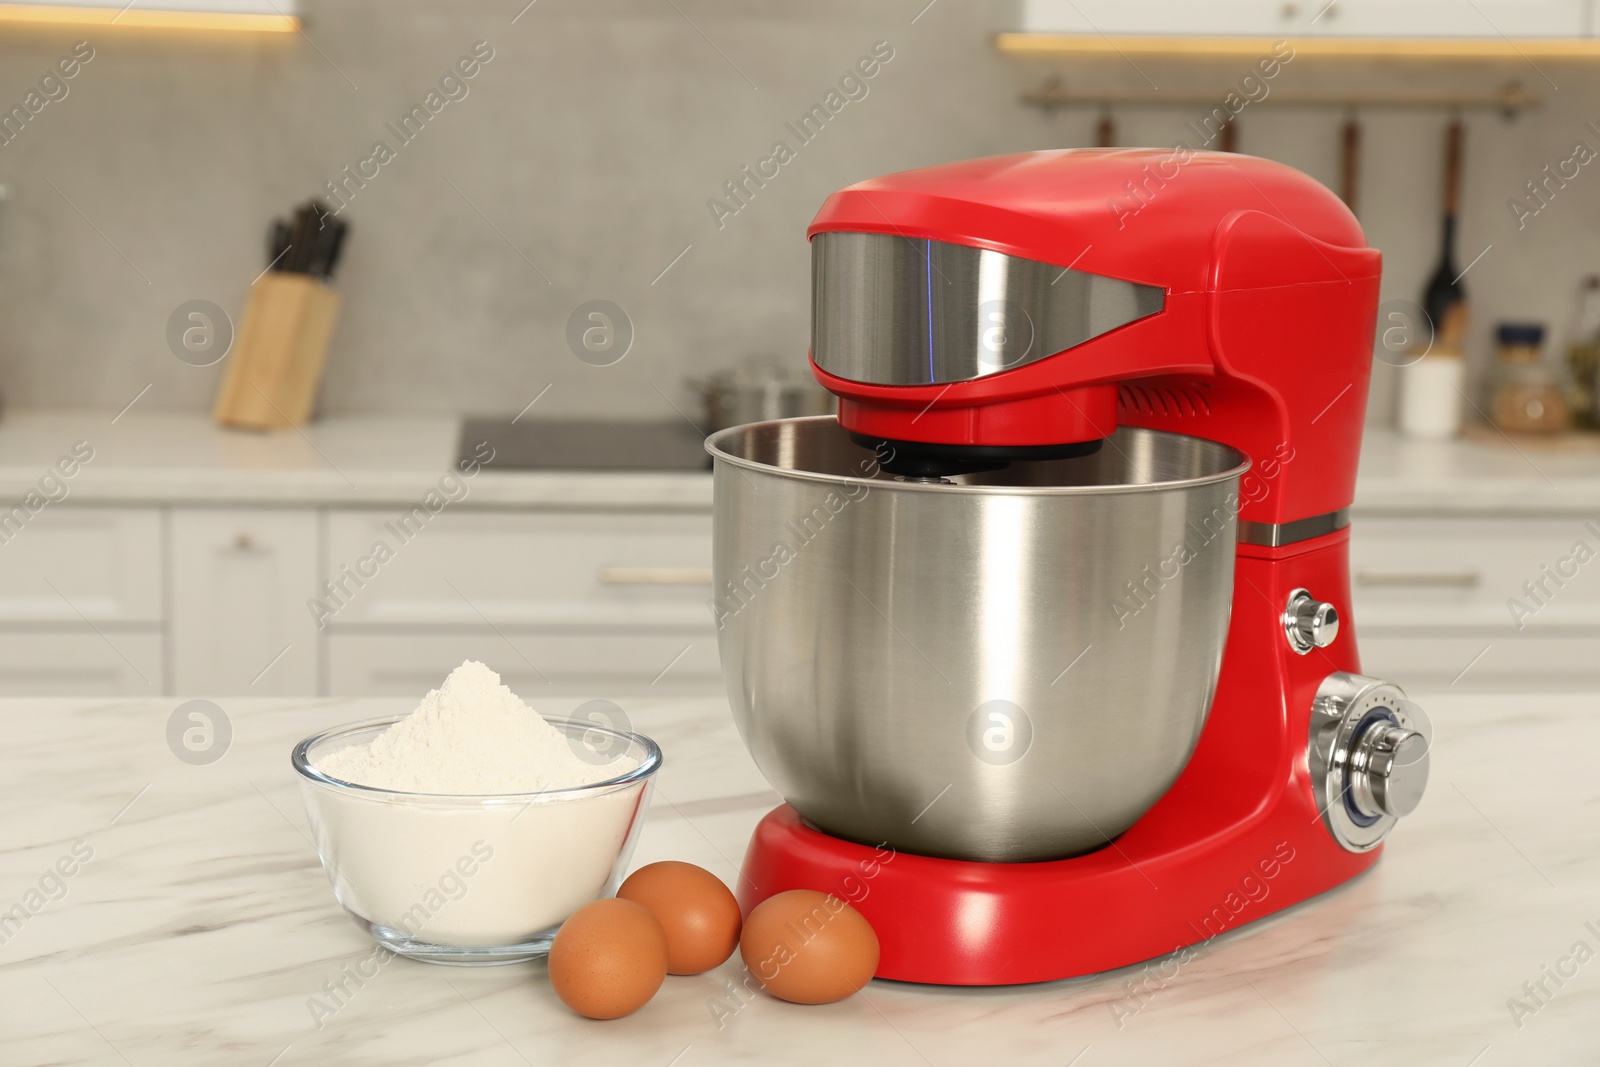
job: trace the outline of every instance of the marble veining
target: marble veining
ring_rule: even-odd
[[[224,701],[235,732],[227,755],[207,767],[180,763],[163,739],[170,703],[45,700],[0,701],[7,740],[0,769],[0,912],[20,903],[27,918],[0,927],[0,1063],[180,1065],[617,1064],[1021,1064],[1412,1065],[1582,1064],[1600,1061],[1600,843],[1600,700],[1593,694],[1518,696],[1420,693],[1438,733],[1429,795],[1373,871],[1336,891],[1202,944],[1185,957],[1075,980],[1008,989],[944,989],[878,981],[846,1003],[808,1009],[745,993],[736,961],[700,977],[673,978],[639,1014],[605,1025],[575,1018],[550,993],[542,963],[471,971],[374,958],[371,944],[337,907],[314,854],[287,755],[295,739],[333,724],[405,710],[401,701]],[[701,863],[732,883],[751,826],[776,799],[745,753],[721,700],[629,702],[634,725],[658,738],[668,756],[635,865],[670,857]]]

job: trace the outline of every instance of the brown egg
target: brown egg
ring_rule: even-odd
[[[739,941],[742,960],[768,993],[783,1000],[803,1004],[831,1003],[855,993],[871,979],[879,962],[879,942],[871,926],[857,910],[835,896],[808,890],[793,890],[777,894],[755,907],[747,918]]]
[[[563,924],[551,947],[548,959],[549,976],[556,993],[574,1012],[592,1019],[612,1019],[630,1014],[646,1003],[659,989],[667,972],[668,950],[665,932],[648,909],[632,901],[604,898],[582,907]]]
[[[740,908],[733,894],[717,876],[697,865],[676,861],[662,861],[645,866],[627,877],[617,893],[618,898],[634,901],[648,908],[660,923],[667,937],[669,955],[668,972],[677,975],[693,975],[712,969],[728,959],[738,943],[741,926]]]

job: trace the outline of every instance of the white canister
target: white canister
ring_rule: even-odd
[[[1464,361],[1459,355],[1435,354],[1423,358],[1401,369],[1399,424],[1400,431],[1410,437],[1435,440],[1455,437],[1461,429],[1463,392],[1465,380]]]

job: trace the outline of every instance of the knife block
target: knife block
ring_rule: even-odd
[[[251,429],[274,429],[305,424],[311,418],[340,304],[337,292],[306,274],[268,271],[250,290],[236,342],[214,405],[213,418],[218,425]]]

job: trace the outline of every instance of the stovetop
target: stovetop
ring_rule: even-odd
[[[481,459],[481,444],[485,442],[493,449],[493,460],[484,466],[490,470],[570,470],[577,471],[628,470],[707,471],[711,464],[700,433],[686,421],[527,420],[514,422],[504,417],[470,417],[463,419],[458,444],[459,460]]]

